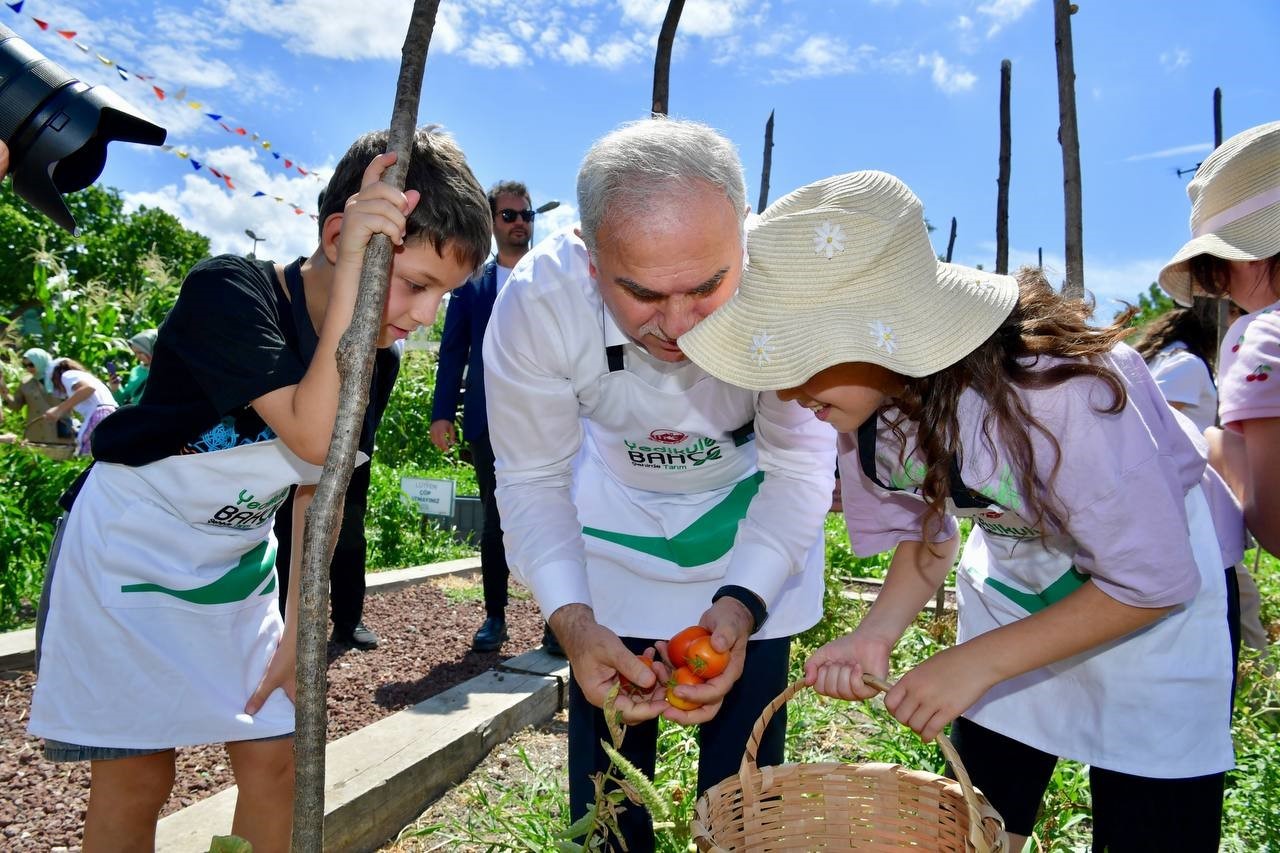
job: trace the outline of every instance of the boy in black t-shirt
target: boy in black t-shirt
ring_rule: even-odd
[[[395,156],[385,153],[386,133],[367,134],[340,160],[321,204],[319,245],[312,255],[284,265],[223,255],[200,263],[187,276],[176,304],[159,330],[150,377],[140,402],[106,418],[93,436],[96,460],[58,531],[40,616],[39,669],[28,730],[46,740],[46,755],[54,760],[91,760],[91,789],[84,834],[85,849],[152,849],[159,811],[173,784],[175,746],[225,742],[240,790],[232,830],[260,851],[287,850],[291,831],[293,780],[293,695],[296,648],[296,562],[285,620],[278,613],[271,519],[295,483],[295,547],[330,442],[339,396],[335,346],[350,322],[365,248],[373,233],[384,233],[396,246],[378,345],[385,348],[434,318],[442,296],[466,281],[489,252],[491,221],[485,196],[453,140],[428,128],[417,131],[404,193],[379,180]]]

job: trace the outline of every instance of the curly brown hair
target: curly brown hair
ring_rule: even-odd
[[[1052,485],[1061,461],[1060,444],[1052,432],[1032,416],[1019,390],[1046,390],[1076,377],[1092,377],[1104,383],[1112,392],[1112,404],[1098,411],[1109,414],[1121,411],[1127,403],[1126,387],[1113,370],[1096,361],[1127,336],[1131,310],[1103,329],[1087,323],[1094,306],[1090,300],[1069,299],[1056,292],[1038,267],[1024,267],[1018,272],[1019,296],[1015,307],[994,334],[958,362],[929,376],[905,379],[905,386],[893,401],[901,413],[917,426],[917,443],[927,469],[920,490],[929,508],[921,524],[925,542],[942,530],[945,502],[951,490],[951,463],[962,458],[958,419],[959,401],[964,390],[972,388],[989,406],[982,425],[983,445],[994,454],[996,431],[1021,480],[1019,484],[1032,524],[1038,526],[1045,519],[1060,529],[1066,526]],[[1054,450],[1055,460],[1047,483],[1037,476],[1031,432],[1038,432]],[[1036,364],[1041,356],[1068,360],[1042,369]],[[902,418],[891,424],[905,450]]]

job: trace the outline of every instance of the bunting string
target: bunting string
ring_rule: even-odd
[[[188,98],[187,87],[182,87],[176,90],[166,89],[160,86],[155,75],[131,71],[83,42],[74,30],[57,28],[48,21],[28,15],[41,31],[62,37],[82,52],[96,57],[103,65],[114,69],[121,80],[137,83],[145,87],[150,95],[160,102],[180,104],[199,112],[224,131],[244,143],[267,152],[284,170],[322,182],[327,181],[327,177],[313,169],[305,167],[293,157],[283,155],[275,150],[271,142],[261,134],[241,126],[222,113],[212,111],[202,102]],[[4,0],[6,6],[16,14],[20,15],[27,0]]]

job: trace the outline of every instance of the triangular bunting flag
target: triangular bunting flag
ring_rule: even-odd
[[[169,144],[161,144],[161,150],[165,152],[169,152],[173,150],[173,146]]]
[[[226,132],[231,133],[232,131],[230,127],[224,122],[219,122],[220,127],[222,127]]]
[[[174,96],[175,100],[181,101],[185,99],[187,92],[186,87],[182,87]]]
[[[177,153],[180,158],[185,159],[189,159],[189,153],[184,151],[179,150]]]
[[[42,31],[47,31],[50,25],[46,22],[34,17],[32,19],[36,24]]]
[[[20,13],[25,1],[26,0],[19,0],[15,3],[5,3],[16,13]]]
[[[232,182],[231,176],[224,174],[223,178],[229,190],[235,190],[236,188]]]
[[[241,127],[237,127],[234,132],[239,135],[244,136],[248,133],[245,128]]]
[[[110,66],[114,64],[111,59],[107,58],[100,54],[96,54],[97,58],[105,65]]]
[[[259,190],[254,193],[252,197],[255,198],[259,197],[263,197],[267,194],[264,192]]]
[[[270,150],[272,144],[268,141],[264,140],[261,144],[264,150]]]
[[[284,163],[286,169],[291,169],[293,165],[291,160],[285,158]]]
[[[308,173],[303,167],[299,166],[298,165],[297,170],[298,172],[303,175],[308,175]]]
[[[118,74],[124,81],[129,79],[127,72],[127,70],[117,64],[116,69]]]
[[[202,168],[202,164],[198,161],[194,159],[189,160],[193,166],[197,171]]]
[[[293,208],[295,214],[300,215],[304,214],[306,212],[300,208],[296,207]]]
[[[88,46],[78,41],[71,42],[80,50],[85,53],[89,52]]]
[[[203,105],[199,102],[193,101],[189,101],[188,106],[197,111],[201,110]]]
[[[209,170],[215,177],[222,178],[224,175],[215,168],[210,166]]]
[[[57,31],[58,34],[69,40],[73,40],[76,35],[76,31]]]
[[[210,113],[205,114],[212,120],[216,122],[220,121],[223,115]]]
[[[160,88],[156,86],[152,86],[153,91],[159,100],[165,100],[165,92]]]

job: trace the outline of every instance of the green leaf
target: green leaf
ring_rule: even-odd
[[[249,841],[234,835],[214,836],[209,849],[209,853],[252,853],[253,847]]]

